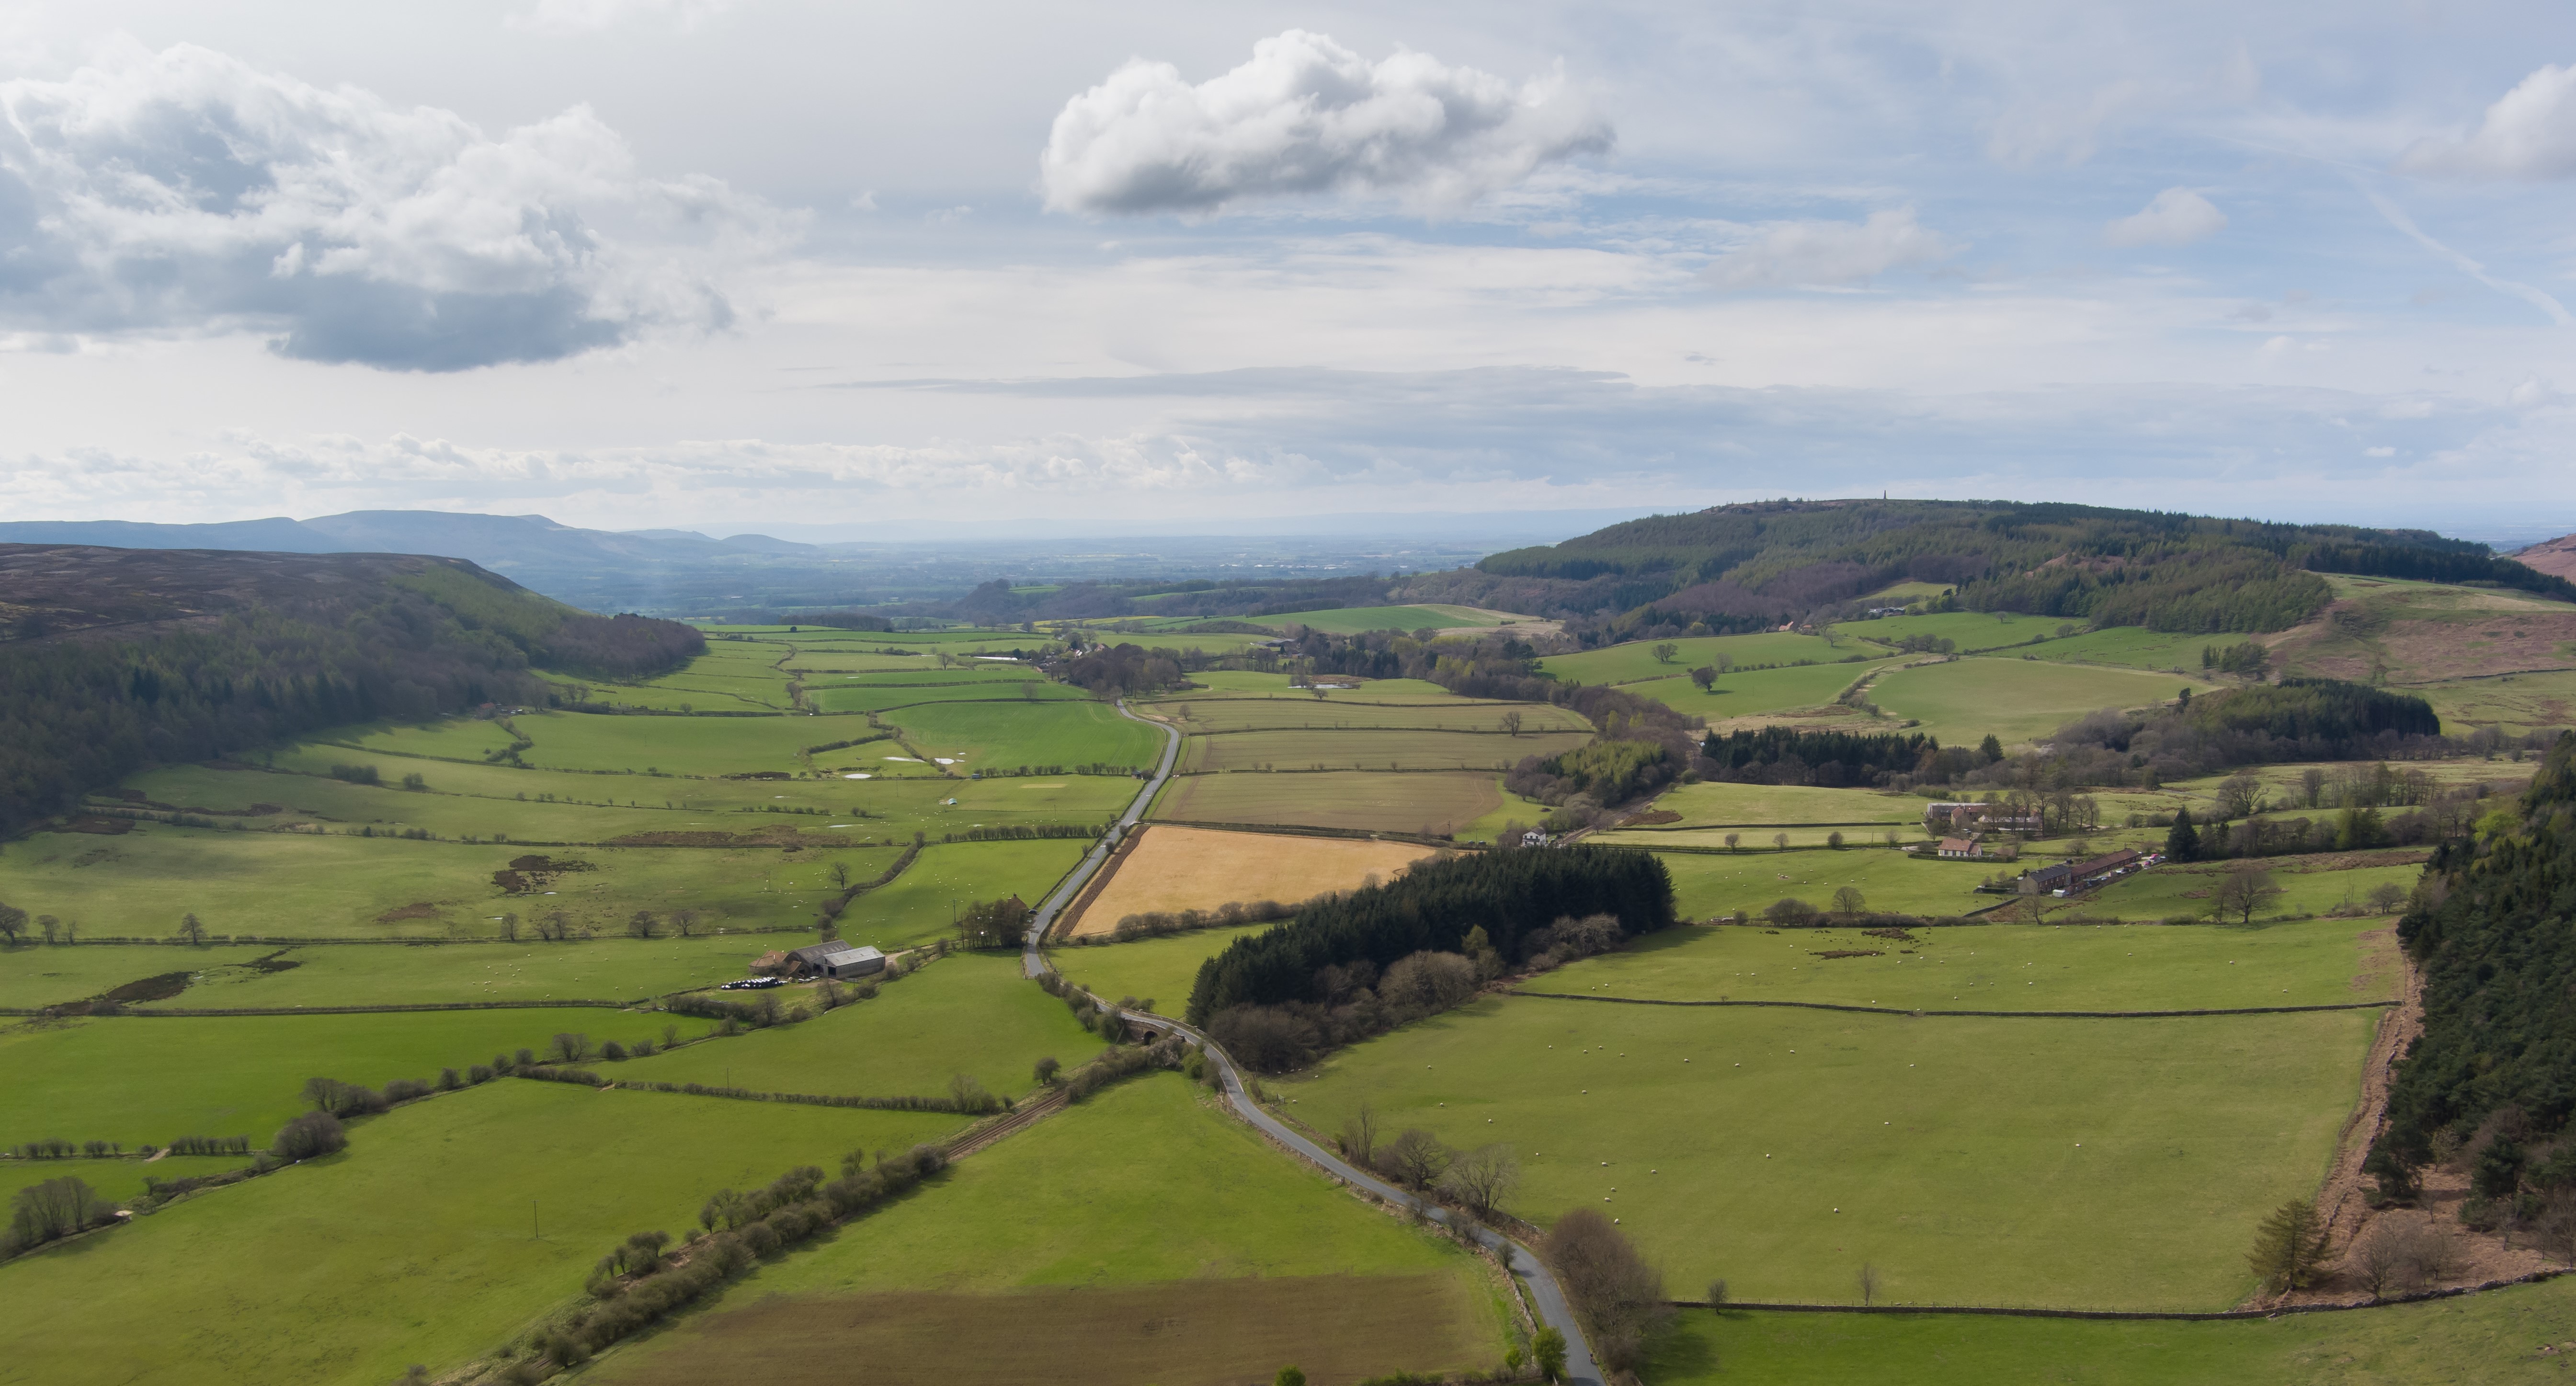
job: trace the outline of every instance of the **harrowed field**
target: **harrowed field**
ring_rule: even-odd
[[[797,1163],[836,1169],[844,1152],[903,1148],[950,1134],[962,1123],[943,1115],[819,1108],[648,1093],[599,1092],[557,1083],[505,1079],[354,1123],[348,1151],[183,1201],[127,1228],[0,1266],[0,1289],[12,1310],[0,1323],[0,1384],[111,1380],[139,1386],[383,1386],[417,1362],[441,1372],[510,1338],[540,1314],[576,1299],[592,1263],[629,1233],[656,1228],[685,1235],[709,1194],[766,1183]]]
[[[1366,1100],[1386,1134],[1419,1125],[1461,1149],[1499,1141],[1519,1158],[1524,1178],[1510,1209],[1544,1224],[1577,1205],[1617,1217],[1679,1294],[1723,1276],[1741,1299],[1857,1302],[1856,1271],[1875,1266],[1886,1302],[2202,1310],[2228,1306],[2254,1288],[2241,1254],[2262,1214],[2317,1187],[2357,1088],[2377,1011],[2182,1019],[2040,1019],[1879,1016],[1784,1009],[1678,1008],[1490,997],[1327,1058],[1315,1076],[1272,1084],[1299,1120],[1330,1134]]]
[[[2203,1386],[2207,1383],[2331,1383],[2335,1386],[2487,1386],[2491,1383],[2562,1382],[2569,1376],[2567,1341],[2576,1335],[2576,1280],[2564,1279],[2452,1299],[2350,1312],[2216,1322],[2123,1322],[2033,1318],[1685,1311],[1644,1378],[1656,1386],[1703,1386],[1751,1380],[1785,1386],[1842,1386],[1853,1382],[1902,1381],[1911,1386],[1977,1386],[2016,1381],[2078,1382],[2090,1386]],[[2543,1343],[2560,1346],[2555,1355],[2535,1351]]]
[[[2387,920],[2321,919],[2256,925],[1980,925],[1906,930],[1911,940],[1874,936],[1858,927],[1771,930],[1758,925],[1673,928],[1635,940],[1622,950],[1574,963],[1519,985],[1524,992],[1655,1000],[1775,1001],[1935,1010],[2173,1010],[2345,1004],[2394,1000],[2400,972],[2393,929]],[[1833,951],[1877,956],[1822,957]]]
[[[1370,841],[1318,836],[1203,829],[1166,824],[1145,826],[1123,852],[1107,885],[1055,935],[1061,939],[1113,934],[1122,919],[1132,914],[1218,909],[1230,903],[1272,903],[1293,906],[1330,892],[1353,890],[1390,879],[1417,862],[1436,856],[1438,849],[1407,842]]]
[[[935,1184],[759,1271],[707,1311],[604,1360],[596,1370],[603,1383],[695,1381],[759,1348],[768,1320],[733,1317],[780,1300],[806,1306],[798,1354],[866,1352],[872,1369],[894,1380],[1030,1380],[989,1374],[988,1356],[1015,1352],[1024,1292],[1236,1280],[1249,1296],[1276,1279],[1329,1276],[1349,1286],[1340,1304],[1361,1319],[1373,1285],[1412,1300],[1422,1277],[1437,1279],[1436,1315],[1337,1335],[1325,1321],[1298,1321],[1284,1347],[1295,1354],[1259,1364],[1261,1378],[1292,1359],[1334,1381],[1390,1371],[1489,1368],[1505,1350],[1505,1311],[1482,1263],[1450,1243],[1370,1207],[1209,1108],[1177,1074],[1132,1079],[961,1162]],[[885,1336],[834,1308],[856,1296],[909,1290],[992,1296],[984,1320],[937,1344],[901,1343],[910,1351],[889,1358]],[[1245,1379],[1190,1362],[1169,1365],[1164,1381],[1213,1382]],[[1087,1369],[1071,1379],[1133,1381],[1128,1375],[1092,1376]],[[1124,1322],[1099,1324],[1102,1333],[1124,1332]],[[941,1376],[914,1375],[935,1364]]]

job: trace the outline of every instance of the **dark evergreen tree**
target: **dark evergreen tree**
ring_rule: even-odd
[[[2178,810],[2165,842],[2164,854],[2170,862],[2189,862],[2199,858],[2201,844],[2189,812],[2187,808]]]

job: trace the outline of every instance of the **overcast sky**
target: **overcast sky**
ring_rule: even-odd
[[[771,0],[537,0],[207,5],[92,1],[0,12],[0,518],[227,519],[415,506],[726,532],[796,524],[903,538],[925,522],[1050,522],[1081,530],[1289,514],[1693,508],[1735,498],[1864,494],[2054,499],[2537,536],[2575,529],[2576,8],[2559,4],[1814,0],[1793,4],[802,4]]]

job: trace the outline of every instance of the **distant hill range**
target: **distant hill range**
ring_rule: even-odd
[[[2537,571],[2576,581],[2576,534],[2550,540],[2519,550],[2511,555],[2513,560]]]

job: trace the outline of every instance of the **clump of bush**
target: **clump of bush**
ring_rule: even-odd
[[[1229,902],[1213,910],[1151,911],[1123,915],[1108,938],[1096,936],[1077,941],[1086,943],[1131,941],[1139,938],[1168,936],[1207,929],[1277,921],[1292,917],[1301,906],[1290,906],[1268,899],[1252,902]]]
[[[314,1110],[296,1117],[278,1131],[270,1152],[284,1161],[298,1161],[336,1152],[347,1147],[344,1125],[329,1110]]]

